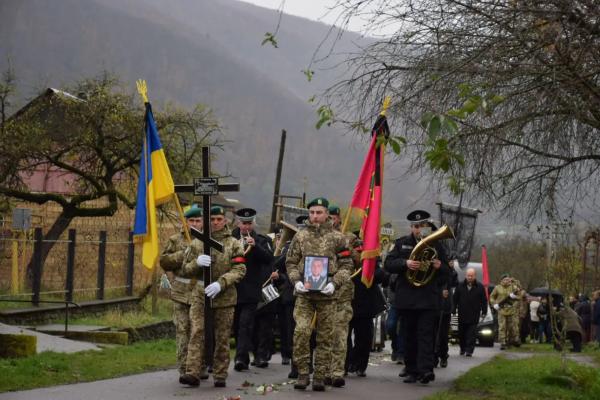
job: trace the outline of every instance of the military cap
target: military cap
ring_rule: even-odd
[[[503,273],[501,276],[501,280],[506,279],[504,278],[508,278],[511,276],[507,273]]]
[[[223,207],[219,206],[212,206],[210,211],[210,215],[212,216],[219,215],[225,215],[225,211]]]
[[[415,225],[423,222],[427,222],[431,217],[430,213],[426,211],[422,210],[416,210],[414,211],[413,211],[407,215],[407,220],[412,224],[410,225]]]
[[[329,207],[329,202],[326,198],[322,197],[319,197],[314,199],[308,203],[307,208],[309,209],[314,206],[321,206],[327,208]]]
[[[304,225],[307,219],[309,218],[308,215],[301,215],[296,218],[296,224],[299,225]]]
[[[193,218],[200,217],[203,215],[201,207],[200,209],[197,204],[193,204],[190,208],[185,211],[184,216],[186,219],[189,218]]]
[[[240,221],[245,222],[251,222],[253,221],[256,214],[257,214],[256,210],[255,210],[251,208],[243,208],[236,211],[236,215]]]
[[[334,205],[330,205],[328,208],[329,214],[331,215],[335,215],[339,216],[341,211],[339,207]]]

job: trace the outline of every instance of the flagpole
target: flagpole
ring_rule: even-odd
[[[391,104],[391,97],[389,96],[385,96],[382,106],[382,108],[379,115],[384,116],[386,115],[388,109]],[[342,233],[346,232],[350,217],[352,210],[352,208],[349,204],[348,210],[344,219],[344,222],[342,226]]]
[[[188,243],[191,243],[191,238],[189,228],[185,219],[183,211],[178,198],[178,194],[174,194],[173,196],[179,218],[182,224],[183,232],[184,230],[184,235]],[[149,103],[147,92],[147,84],[145,80],[140,79],[136,81],[137,90],[141,97],[145,105]]]

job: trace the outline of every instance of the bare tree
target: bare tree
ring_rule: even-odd
[[[13,199],[41,204],[53,202],[61,206],[61,212],[44,236],[42,259],[46,258],[54,243],[76,217],[91,217],[112,216],[121,203],[130,208],[135,207],[135,196],[140,158],[143,126],[143,107],[135,103],[133,94],[124,91],[115,78],[105,73],[96,78],[83,80],[69,88],[70,93],[49,89],[5,121],[0,139],[0,194]],[[165,112],[154,113],[163,144],[175,181],[189,179],[200,171],[201,147],[208,144],[218,146],[222,144],[219,127],[205,106],[199,105],[190,111],[169,106]],[[69,194],[31,191],[27,184],[29,177],[41,169],[60,171],[69,187]]]
[[[454,191],[477,197],[509,215],[533,218],[549,210],[594,201],[600,179],[597,171],[600,166],[600,3],[589,0],[339,0],[336,6],[340,13],[339,25],[343,28],[351,18],[359,17],[370,21],[367,33],[376,34],[381,27],[395,31],[391,35],[380,37],[358,54],[348,56],[349,75],[329,89],[321,98],[321,107],[335,111],[326,117],[355,127],[368,127],[384,96],[391,95],[394,103],[390,113],[396,132],[401,132],[406,142],[402,154],[410,156],[412,170],[428,168]]]

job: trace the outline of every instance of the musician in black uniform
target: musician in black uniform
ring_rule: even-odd
[[[384,268],[387,272],[397,274],[394,306],[403,317],[406,325],[405,370],[401,375],[405,377],[404,382],[409,383],[419,382],[425,384],[435,379],[433,371],[434,365],[434,326],[441,304],[441,290],[447,283],[450,269],[443,246],[439,242],[431,244],[437,251],[437,258],[433,260],[431,266],[435,271],[433,277],[426,285],[416,286],[407,279],[407,271],[419,269],[420,262],[415,260],[409,260],[410,254],[421,238],[425,236],[426,230],[431,229],[430,214],[422,210],[417,210],[410,213],[407,217],[411,227],[411,234],[397,239],[393,249],[388,255],[385,260]]]
[[[271,239],[267,236],[258,233],[254,230],[256,210],[249,208],[243,208],[236,212],[238,221],[237,226],[232,232],[232,236],[244,242],[244,249],[248,251],[246,255],[246,276],[236,285],[237,293],[237,302],[234,320],[234,330],[236,338],[236,351],[234,369],[238,372],[249,368],[249,352],[254,348],[252,339],[257,305],[261,298],[261,291],[266,269],[270,269],[273,261],[273,248]],[[268,365],[266,360],[256,360],[257,367],[264,367]]]

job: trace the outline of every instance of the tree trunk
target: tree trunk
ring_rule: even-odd
[[[41,261],[42,269],[50,252],[62,234],[68,227],[73,219],[75,215],[69,210],[64,209],[54,222],[50,229],[48,231],[43,237],[41,257]],[[26,273],[27,279],[30,287],[32,287],[34,258],[32,256],[27,266]]]

